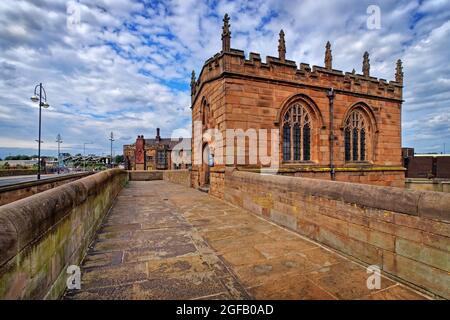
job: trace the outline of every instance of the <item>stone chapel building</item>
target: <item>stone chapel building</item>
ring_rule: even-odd
[[[299,66],[295,62],[286,58],[285,36],[282,29],[279,34],[278,57],[267,57],[264,63],[258,53],[250,53],[247,60],[243,51],[230,48],[231,37],[229,17],[225,14],[222,35],[222,50],[206,61],[197,79],[193,70],[191,82],[192,136],[192,186],[197,187],[217,185],[219,190],[223,190],[223,177],[226,165],[241,170],[258,171],[264,165],[239,164],[236,155],[233,163],[204,162],[196,165],[195,140],[199,133],[194,128],[194,123],[201,121],[203,132],[208,129],[218,129],[224,136],[226,129],[279,129],[279,167],[278,174],[391,186],[404,186],[404,171],[401,154],[401,117],[403,80],[402,61],[396,61],[395,81],[388,81],[370,76],[370,61],[368,52],[363,54],[362,74],[333,69],[331,43],[327,42],[325,49],[324,66],[312,66],[301,62]],[[203,141],[203,153],[215,154],[214,141]],[[226,154],[227,150],[223,145],[221,152]],[[246,151],[251,142],[247,140]]]

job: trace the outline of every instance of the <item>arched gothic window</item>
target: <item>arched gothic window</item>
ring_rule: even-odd
[[[361,111],[355,110],[350,113],[345,123],[344,135],[345,143],[345,161],[363,161],[367,160],[366,139],[367,130],[368,130],[365,118]]]
[[[311,158],[311,149],[310,145],[311,141],[311,117],[305,107],[299,103],[295,103],[288,108],[283,117],[282,133],[283,135],[283,161],[309,161]]]

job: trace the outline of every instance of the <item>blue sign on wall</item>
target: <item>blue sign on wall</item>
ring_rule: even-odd
[[[215,166],[214,165],[214,156],[212,154],[208,154],[208,165],[211,167]]]

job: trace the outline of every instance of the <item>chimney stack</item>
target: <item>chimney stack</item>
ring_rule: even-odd
[[[160,128],[157,128],[156,131],[156,141],[159,142],[160,140]]]

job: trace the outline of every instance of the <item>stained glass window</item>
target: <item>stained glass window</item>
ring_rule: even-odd
[[[311,158],[311,119],[309,114],[305,107],[300,103],[294,103],[286,112],[283,117],[283,161],[309,161]]]
[[[294,134],[293,138],[294,142],[294,160],[297,161],[301,159],[301,151],[300,142],[301,136],[300,131],[300,127],[298,123],[295,123],[294,126]]]
[[[346,161],[350,161],[351,159],[351,149],[350,134],[350,130],[351,129],[347,128],[345,130],[345,159]]]
[[[303,128],[303,160],[308,161],[310,160],[310,126],[309,124],[305,124]]]
[[[364,116],[360,110],[354,110],[349,116],[346,121],[345,129],[344,133],[345,153],[345,161],[365,161],[367,152],[366,151],[366,134],[367,130]]]
[[[290,143],[290,139],[291,139],[290,135],[291,129],[289,125],[290,124],[285,124],[283,128],[283,159],[284,161],[288,161],[291,159],[291,155],[290,148],[291,150]]]

